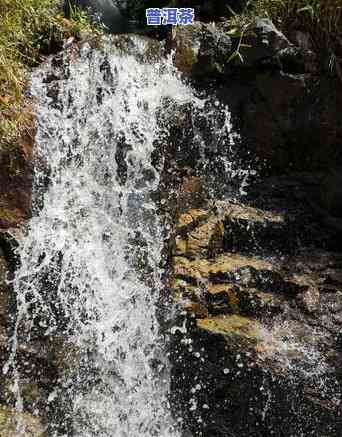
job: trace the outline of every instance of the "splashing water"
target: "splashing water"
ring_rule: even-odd
[[[35,212],[20,248],[21,264],[14,281],[18,307],[12,354],[9,364],[14,369],[18,408],[23,409],[20,392],[20,374],[16,366],[18,345],[23,338],[26,343],[49,339],[62,345],[57,353],[63,357],[64,366],[56,387],[51,387],[48,403],[62,398],[63,426],[50,424],[50,435],[56,436],[97,437],[175,437],[179,436],[168,402],[168,365],[156,313],[156,305],[161,285],[161,252],[163,245],[163,231],[152,196],[158,189],[160,175],[150,162],[156,141],[163,137],[166,128],[158,120],[158,110],[167,111],[163,104],[164,99],[170,99],[178,105],[190,103],[199,110],[204,102],[193,95],[191,88],[182,83],[167,59],[150,61],[143,56],[149,49],[147,40],[133,36],[121,39],[113,37],[96,50],[86,44],[79,50],[72,48],[59,61],[55,59],[35,74],[32,80],[32,92],[37,102],[36,170],[34,193]]]

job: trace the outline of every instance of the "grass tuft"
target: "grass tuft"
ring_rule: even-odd
[[[73,13],[69,20],[60,15],[60,0],[0,0],[0,151],[13,145],[22,130],[26,130],[32,123],[29,103],[24,96],[24,91],[27,84],[27,71],[44,60],[47,55],[61,49],[65,38],[72,36],[79,37],[81,33],[95,30],[84,13],[77,9],[73,9]]]

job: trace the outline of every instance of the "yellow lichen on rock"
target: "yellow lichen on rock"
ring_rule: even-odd
[[[196,281],[206,280],[210,277],[229,272],[234,272],[244,267],[252,267],[256,269],[273,270],[274,266],[270,262],[260,258],[244,256],[239,254],[231,253],[226,253],[217,257],[213,260],[201,259],[190,260],[184,257],[177,256],[173,258],[174,266],[173,264],[175,277],[182,277],[191,278]]]
[[[223,223],[215,217],[210,217],[206,222],[197,226],[185,236],[178,235],[175,240],[175,255],[187,256],[191,258],[202,257],[207,257],[215,253],[219,252],[222,246],[224,231]],[[189,220],[189,218],[186,214],[182,219],[184,224],[187,220],[189,224],[194,222]]]
[[[230,315],[226,316],[220,316],[202,319],[197,319],[197,326],[198,328],[214,334],[220,334],[224,336],[229,345],[242,345],[254,347],[259,343],[263,341],[261,327],[260,323],[252,319],[237,315]]]

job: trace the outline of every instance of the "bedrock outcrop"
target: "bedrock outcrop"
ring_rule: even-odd
[[[329,174],[341,165],[340,145],[342,137],[342,129],[338,115],[342,107],[342,84],[340,79],[323,70],[316,55],[304,35],[300,38],[296,36],[287,37],[279,31],[269,19],[257,19],[242,32],[232,31],[225,21],[214,23],[204,23],[198,22],[193,26],[175,28],[170,35],[168,44],[174,51],[174,61],[178,68],[201,89],[209,89],[215,93],[220,100],[228,104],[236,127],[239,131],[243,146],[254,153],[267,170],[276,173],[286,173],[296,170],[320,170]]]
[[[172,378],[176,409],[194,435],[210,437],[217,436],[260,436],[272,435],[292,437],[303,436],[338,436],[342,425],[341,378],[342,353],[341,344],[342,300],[342,253],[333,249],[334,231],[322,227],[309,206],[289,196],[286,181],[274,182],[265,199],[262,190],[243,202],[230,200],[212,202],[202,208],[191,208],[177,215],[172,243],[172,269],[169,280],[169,291],[179,311],[178,327],[172,329],[173,339],[172,357],[173,369]]]

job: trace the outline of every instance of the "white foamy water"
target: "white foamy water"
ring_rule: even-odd
[[[18,410],[24,409],[21,390],[23,376],[16,364],[18,344],[43,341],[61,345],[55,353],[64,360],[56,386],[51,388],[46,404],[58,405],[58,411],[48,414],[48,436],[101,437],[177,437],[179,433],[168,400],[170,380],[165,342],[155,313],[162,286],[161,254],[163,246],[164,231],[153,198],[160,184],[160,174],[152,164],[152,156],[157,144],[167,141],[169,125],[173,119],[175,107],[192,109],[212,123],[212,137],[229,155],[234,140],[228,108],[205,107],[206,101],[196,97],[192,89],[181,81],[170,60],[145,58],[144,54],[151,49],[147,40],[133,36],[112,38],[95,50],[86,44],[80,49],[71,47],[62,58],[53,60],[35,74],[32,80],[32,92],[36,102],[37,126],[35,157],[34,213],[20,247],[21,264],[14,281],[18,310],[12,353],[7,368],[13,368]],[[197,128],[192,141],[203,151],[208,145]],[[221,162],[234,175],[228,159],[222,157]],[[22,424],[18,424],[18,434],[23,435]]]
[[[61,384],[67,392],[66,400],[72,420],[73,435],[80,437],[101,436],[105,437],[178,436],[169,411],[167,362],[155,312],[161,273],[159,266],[162,244],[162,230],[151,195],[158,188],[159,176],[151,164],[152,143],[163,132],[157,121],[157,113],[167,96],[179,103],[196,100],[189,89],[180,81],[167,61],[150,63],[137,60],[146,50],[144,41],[131,39],[131,54],[123,54],[109,44],[104,50],[93,50],[85,46],[78,55],[71,53],[59,81],[50,76],[54,69],[48,65],[33,78],[32,89],[37,102],[36,175],[35,202],[42,201],[42,207],[29,223],[28,232],[20,248],[22,264],[16,276],[15,283],[19,309],[17,334],[24,330],[27,341],[38,329],[46,335],[58,336],[79,351],[79,368],[70,368]],[[40,184],[49,171],[49,184],[42,200]],[[138,275],[135,264],[142,258],[147,272]]]

